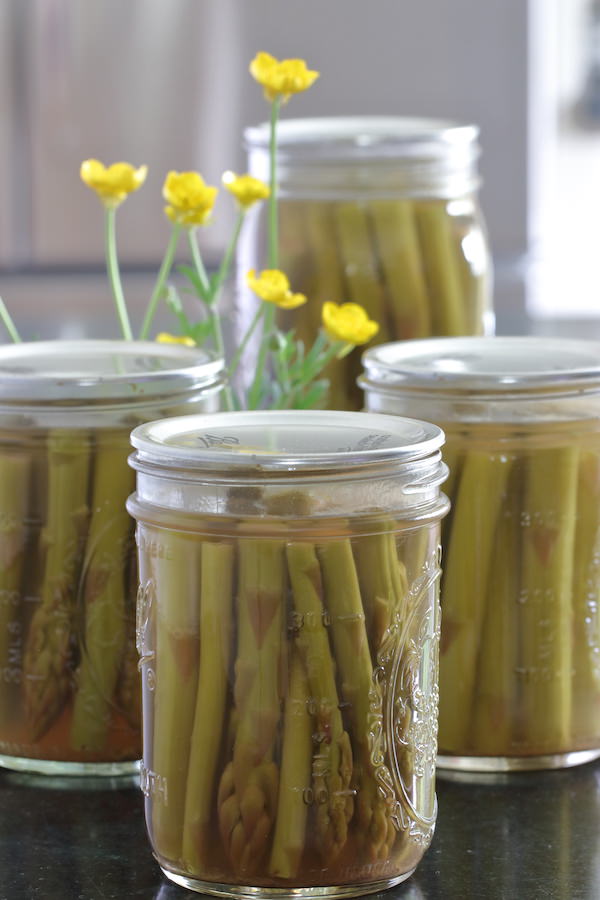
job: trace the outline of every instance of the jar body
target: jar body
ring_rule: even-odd
[[[180,484],[163,471],[157,487],[144,475],[143,462],[129,510],[136,518],[141,585],[138,609],[138,637],[143,684],[144,748],[142,775],[148,831],[154,852],[167,877],[193,890],[233,896],[290,896],[304,888],[316,896],[354,896],[393,885],[409,877],[431,840],[436,816],[434,785],[437,720],[439,521],[443,504],[423,516],[397,516],[384,505],[376,512],[341,515],[311,512],[317,491],[343,494],[342,506],[365,487],[350,480],[339,488],[291,480],[284,489],[265,477],[261,484],[224,486]],[[169,497],[195,511],[165,508]]]
[[[324,149],[315,145],[316,160],[294,159],[294,149],[284,133],[280,174],[279,209],[280,267],[288,274],[294,291],[304,292],[309,301],[284,318],[286,327],[294,326],[304,343],[310,347],[321,326],[321,312],[324,301],[360,303],[380,326],[373,344],[433,336],[476,335],[493,332],[491,297],[491,265],[487,236],[468,159],[460,179],[443,177],[444,155],[431,170],[415,167],[413,159],[406,157],[406,145],[400,142],[395,156],[365,158],[362,145],[339,166],[333,166]],[[355,381],[360,372],[360,349],[330,365],[326,374],[330,382],[328,406],[334,409],[361,409],[362,398]],[[240,246],[240,272],[262,267],[267,210],[257,208]],[[250,145],[249,168],[254,174],[265,173],[267,149]],[[243,320],[249,321],[255,301],[240,283]],[[320,149],[326,156],[320,167],[317,161]]]
[[[367,409],[403,415],[418,413],[444,427],[447,439],[443,454],[451,472],[445,487],[452,509],[443,526],[442,633],[440,655],[439,767],[477,771],[525,770],[575,765],[600,756],[600,433],[600,393],[574,392],[571,396],[515,395],[476,398],[398,388],[381,390],[371,383],[366,392]]]
[[[134,486],[134,474],[127,465],[131,425],[164,412],[214,410],[219,401],[214,391],[174,390],[168,396],[144,398],[145,387],[131,376],[131,399],[69,398],[70,384],[64,383],[65,401],[41,384],[39,399],[0,401],[0,520],[3,534],[0,577],[0,766],[50,774],[119,774],[134,770],[141,755],[141,693],[135,644],[135,602],[138,583],[133,524],[124,505]],[[56,341],[55,354],[59,360],[67,345]],[[48,344],[40,344],[40,353],[48,353]],[[85,355],[85,342],[78,347]]]

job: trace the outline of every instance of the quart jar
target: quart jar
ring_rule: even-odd
[[[422,416],[442,426],[448,438],[443,453],[451,472],[445,489],[453,504],[443,530],[442,632],[440,660],[439,767],[483,771],[555,768],[584,762],[600,756],[600,344],[584,341],[526,337],[471,338],[390,344],[367,351],[364,358],[365,373],[361,381],[370,411]]]
[[[411,874],[431,840],[436,814],[434,783],[437,719],[439,523],[448,506],[438,487],[447,473],[440,456],[443,432],[424,422],[361,414],[292,411],[169,419],[136,428],[132,435],[138,489],[127,505],[136,520],[141,583],[138,608],[138,641],[143,679],[144,747],[142,778],[149,835],[156,858],[169,879],[192,890],[236,897],[293,896],[305,890],[312,896],[353,896],[397,884]]]
[[[135,480],[127,463],[130,430],[137,424],[163,415],[217,411],[222,380],[222,363],[197,350],[174,345],[115,341],[55,341],[2,346],[0,352],[0,766],[42,773],[112,775],[134,770],[141,755],[141,718],[140,685],[135,644],[135,602],[137,586],[134,528],[124,506]]]
[[[279,203],[280,266],[289,276],[293,290],[305,293],[310,301],[289,315],[289,323],[309,345],[320,328],[322,304],[326,301],[360,303],[380,326],[375,342],[443,335],[474,335],[492,332],[490,256],[477,194],[480,181],[477,168],[479,154],[478,127],[437,120],[393,117],[331,118],[283,120],[278,125],[277,175]],[[266,207],[263,203],[252,210],[239,247],[239,301],[242,307],[239,322],[249,322],[257,302],[244,285],[247,270],[265,268]],[[363,400],[355,382],[360,370],[360,351],[328,367],[330,408],[359,409]],[[269,127],[267,123],[245,130],[249,170],[254,176],[269,180]]]

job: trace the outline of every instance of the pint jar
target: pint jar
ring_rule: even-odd
[[[434,783],[437,719],[439,522],[448,505],[438,488],[447,471],[439,454],[444,435],[437,427],[417,421],[361,414],[291,411],[169,419],[138,427],[132,434],[138,488],[127,506],[136,519],[141,583],[138,604],[138,648],[141,654],[144,746],[142,777],[148,831],[155,855],[168,878],[192,890],[238,897],[293,896],[305,889],[312,896],[355,896],[395,884],[409,877],[431,840],[436,814]]]
[[[440,767],[487,771],[570,766],[600,756],[600,344],[584,341],[526,337],[435,339],[383,346],[366,352],[362,382],[369,410],[406,415],[419,414],[443,427],[448,438],[443,453],[451,472],[445,490],[453,503],[443,531],[442,633],[440,655]]]
[[[141,754],[141,702],[135,638],[135,605],[137,578],[133,524],[124,506],[134,478],[127,463],[131,427],[162,415],[218,410],[222,363],[195,349],[141,342],[93,341],[55,341],[3,346],[0,351],[0,766],[50,774],[118,774],[133,770]]]
[[[380,326],[376,342],[444,335],[474,335],[492,332],[490,257],[478,196],[479,129],[475,126],[437,120],[394,117],[331,118],[285,120],[279,123],[276,168],[279,203],[280,266],[289,276],[293,290],[303,292],[310,301],[289,315],[289,322],[307,344],[311,344],[320,328],[322,304],[326,301],[359,303]],[[267,207],[260,205],[251,210],[239,251],[241,322],[249,322],[257,302],[244,285],[247,269],[264,267]],[[360,370],[360,351],[329,367],[329,408],[360,409],[362,398],[355,382]],[[254,176],[269,180],[269,124],[264,124],[245,131],[249,170]]]

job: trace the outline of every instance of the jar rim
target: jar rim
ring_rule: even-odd
[[[463,124],[452,120],[394,116],[333,116],[281,120],[277,125],[278,155],[311,157],[317,151],[321,161],[324,156],[337,159],[361,157],[370,160],[420,156],[426,158],[436,158],[445,156],[450,148],[473,147],[474,155],[478,154],[479,126],[472,124]],[[270,122],[263,122],[245,129],[244,138],[246,149],[255,147],[268,148],[270,136]]]
[[[583,339],[570,339],[539,336],[473,336],[456,338],[439,338],[382,344],[366,351],[362,358],[364,371],[358,382],[364,390],[416,390],[438,393],[509,395],[535,391],[560,393],[589,388],[600,389],[600,342]]]
[[[207,389],[221,385],[224,375],[224,361],[208,351],[179,344],[165,344],[148,341],[134,341],[87,339],[25,342],[0,347],[0,402],[26,402],[54,401],[58,404],[104,400],[111,401],[142,401],[183,391]]]
[[[137,451],[132,460],[132,466],[184,467],[189,470],[236,472],[244,477],[254,477],[263,473],[294,473],[299,475],[317,470],[354,469],[379,463],[411,463],[431,457],[444,443],[444,434],[438,426],[415,419],[374,414],[321,410],[291,410],[223,413],[169,418],[144,424],[133,429],[131,443]]]

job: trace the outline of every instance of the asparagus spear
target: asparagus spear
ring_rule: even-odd
[[[517,660],[518,633],[517,626],[517,599],[519,595],[521,544],[520,508],[521,504],[519,470],[513,465],[507,485],[507,496],[501,508],[485,597],[485,609],[478,652],[477,671],[475,682],[471,737],[463,751],[479,755],[503,756],[511,753],[518,702],[514,673]]]
[[[296,542],[288,544],[287,555],[294,608],[299,620],[295,640],[307,674],[312,699],[315,705],[317,743],[312,775],[312,792],[317,801],[316,812],[316,834],[321,855],[326,860],[333,861],[344,847],[347,839],[348,825],[353,813],[353,792],[350,788],[352,772],[352,751],[349,736],[344,729],[335,679],[335,670],[324,620],[325,611],[320,567],[313,544]]]
[[[399,199],[391,201],[371,201],[368,208],[371,218],[380,266],[384,276],[390,302],[395,338],[406,339],[425,337],[431,335],[431,316],[414,214],[413,203]]]
[[[26,716],[32,740],[36,741],[46,732],[60,712],[70,692],[73,633],[77,584],[80,570],[88,519],[88,479],[90,460],[90,441],[86,432],[56,430],[48,434],[48,497],[47,518],[44,539],[47,549],[40,603],[32,617],[24,654],[24,697]]]
[[[186,784],[198,678],[199,658],[199,613],[201,545],[197,535],[159,530],[157,536],[155,554],[150,560],[157,602],[156,615],[155,687],[153,741],[150,766],[167,788],[153,796],[152,825],[154,845],[160,856],[173,861],[181,856]]]
[[[388,522],[379,522],[376,526],[382,533],[371,535],[363,535],[358,538],[354,546],[354,554],[366,618],[366,625],[369,636],[372,656],[376,660],[380,648],[394,620],[395,615],[401,615],[408,588],[406,569],[397,556],[394,533],[384,530],[392,524]]]
[[[183,835],[183,860],[188,871],[201,874],[207,862],[213,805],[215,798],[215,779],[224,730],[232,636],[232,612],[234,564],[234,548],[230,543],[206,543],[202,544],[202,564],[200,614],[200,644],[202,648],[187,778]]]
[[[525,511],[527,526],[524,531],[522,584],[519,607],[519,632],[521,636],[521,655],[518,672],[522,681],[524,736],[531,752],[563,752],[570,747],[572,656],[571,650],[573,561],[579,451],[573,447],[532,449],[526,463],[525,488]]]
[[[285,579],[283,542],[264,539],[240,539],[239,544],[238,620],[239,624],[238,649],[235,676],[236,727],[232,759],[226,767],[221,778],[217,802],[222,841],[237,872],[251,873],[260,867],[266,852],[276,810],[278,771],[273,759],[273,752],[280,715],[280,677]]]
[[[600,491],[600,459],[598,451],[582,450],[578,471],[576,534],[575,539],[573,585],[573,703],[571,732],[574,746],[586,744],[600,734]]]
[[[298,651],[292,651],[290,662],[289,683],[285,706],[281,768],[281,781],[278,796],[277,811],[269,869],[271,876],[288,879],[294,878],[297,874],[305,843],[305,835],[309,808],[305,800],[304,793],[310,778],[312,755],[312,722],[308,708],[311,690]]]
[[[355,775],[353,782],[357,791],[357,827],[368,858],[372,860],[388,858],[396,834],[389,806],[378,788],[376,767],[371,754],[370,737],[372,733],[371,706],[373,683],[373,670],[369,648],[362,601],[350,540],[342,539],[319,544],[317,550],[322,569],[325,594],[331,617],[331,626],[336,659],[341,679],[341,692],[344,700],[349,706],[355,764]]]
[[[125,613],[126,605],[124,575],[126,552],[129,545],[130,519],[123,502],[133,488],[133,474],[128,465],[122,435],[101,431],[96,434],[91,516],[86,557],[84,564],[83,609],[85,620],[80,663],[76,677],[77,684],[70,735],[71,745],[78,750],[99,751],[104,747],[114,704],[114,697],[126,638],[125,627]]]
[[[14,675],[20,671],[21,646],[23,625],[21,618],[23,566],[27,537],[27,522],[31,476],[31,458],[26,452],[4,452],[0,453],[0,725],[5,725],[11,717],[20,692],[18,680]],[[17,657],[13,658],[16,644]]]
[[[451,223],[444,203],[437,201],[421,201],[415,209],[432,313],[433,333],[442,335],[459,336],[468,333],[463,294],[452,235]]]
[[[307,203],[305,211],[305,226],[310,257],[314,266],[313,279],[306,295],[312,300],[297,311],[298,318],[307,320],[310,332],[309,346],[321,327],[321,314],[323,302],[330,301],[341,303],[346,297],[346,288],[342,266],[336,246],[332,205],[325,203]],[[326,367],[322,375],[329,380],[328,407],[334,409],[344,409],[354,407],[356,400],[354,386],[351,381],[347,357],[342,360],[335,360]]]
[[[442,587],[442,633],[440,653],[440,702],[439,741],[442,752],[461,752],[468,739],[475,687],[477,657],[485,611],[485,592],[490,579],[492,555],[501,506],[506,496],[506,485],[511,463],[508,456],[472,450],[465,457],[453,515],[451,532],[447,548]]]

